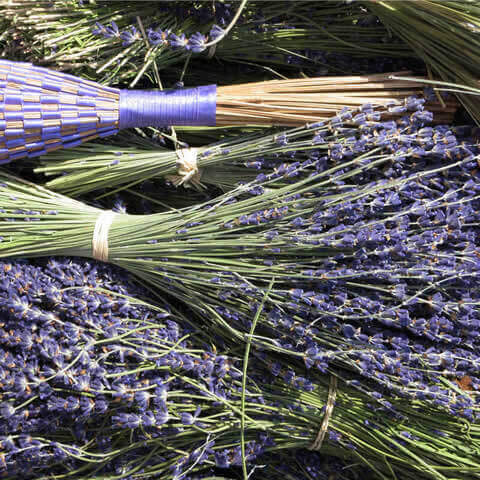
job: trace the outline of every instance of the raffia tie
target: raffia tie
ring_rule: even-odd
[[[116,214],[114,211],[105,211],[100,214],[97,219],[95,225],[92,240],[92,257],[97,260],[104,262],[108,261],[109,254],[108,235],[110,227]]]
[[[197,161],[198,153],[198,149],[194,148],[184,148],[176,151],[178,159],[177,162],[178,170],[177,174],[165,176],[167,179],[177,187],[181,185],[185,186],[185,188],[192,186],[200,190],[204,189],[205,187],[201,182],[202,171],[198,167]]]
[[[332,375],[330,378],[329,392],[327,402],[323,419],[320,429],[314,441],[308,449],[319,451],[322,445],[326,434],[328,430],[329,423],[333,410],[335,402],[337,391],[337,377]]]

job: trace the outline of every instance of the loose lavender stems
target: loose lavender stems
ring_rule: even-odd
[[[434,75],[447,82],[461,83],[473,88],[478,87],[478,80],[480,76],[480,69],[478,61],[478,50],[480,43],[478,36],[480,29],[480,11],[475,1],[454,1],[422,0],[413,4],[409,2],[373,1],[368,2],[368,9],[379,16],[380,20],[401,38],[408,43],[425,62]],[[466,95],[460,95],[460,99],[475,120],[480,122],[480,107],[478,96]]]
[[[306,3],[292,8],[281,2],[249,2],[242,19],[227,37],[217,44],[214,52],[204,46],[219,36],[234,14],[235,8],[219,3],[213,12],[209,3],[196,8],[180,5],[160,5],[139,11],[136,3],[92,7],[87,4],[65,6],[64,1],[55,1],[52,9],[32,4],[6,2],[3,8],[7,19],[16,18],[15,26],[25,36],[30,37],[35,48],[28,52],[30,61],[50,63],[97,80],[103,75],[102,81],[140,81],[139,72],[146,73],[156,64],[160,70],[180,64],[191,55],[203,60],[213,55],[226,61],[249,62],[297,69],[306,67],[329,68],[339,72],[351,69],[351,56],[375,58],[376,68],[385,69],[382,63],[389,62],[393,56],[410,59],[413,54],[410,48],[396,42],[384,43],[388,32],[380,25],[373,23],[371,17],[354,4],[349,6],[327,5],[323,8]],[[141,19],[148,38],[143,38],[138,22],[130,20],[138,15]],[[362,68],[363,58],[356,70]]]

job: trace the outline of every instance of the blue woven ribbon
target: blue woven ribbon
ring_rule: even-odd
[[[160,91],[130,90],[121,90],[119,108],[119,128],[128,128],[148,126],[216,126],[216,85],[208,85],[199,87]]]

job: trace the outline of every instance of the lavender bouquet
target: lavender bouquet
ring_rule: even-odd
[[[261,183],[268,178],[270,188],[281,185],[286,173],[292,179],[299,178],[320,157],[336,161],[373,150],[384,149],[389,153],[390,144],[400,141],[409,147],[416,147],[418,152],[441,154],[444,128],[432,129],[431,136],[415,135],[421,126],[435,118],[439,121],[447,112],[434,112],[425,110],[425,98],[408,97],[403,99],[393,98],[381,100],[372,98],[373,103],[364,105],[355,110],[344,107],[340,114],[321,123],[312,124],[288,130],[276,130],[245,132],[234,137],[230,136],[205,147],[191,148],[176,139],[177,151],[159,147],[157,143],[138,137],[128,136],[128,142],[135,142],[139,146],[120,146],[90,143],[66,151],[52,151],[34,171],[54,178],[47,181],[46,187],[75,197],[96,190],[107,189],[102,197],[155,178],[163,178],[177,186],[181,185],[203,189],[210,185],[227,191],[256,179]],[[263,192],[261,185],[252,187],[251,192]],[[411,116],[400,121],[398,117],[407,113]]]
[[[476,277],[477,184],[473,179],[477,158],[448,129],[424,127],[411,134],[414,125],[392,138],[376,133],[377,148],[359,152],[332,146],[333,165],[328,165],[329,157],[317,154],[288,170],[262,177],[208,203],[182,210],[146,216],[135,216],[106,212],[3,174],[4,185],[0,192],[2,214],[0,253],[7,256],[81,255],[115,263],[185,304],[201,320],[242,340],[253,300],[263,297],[266,278],[274,275],[277,280],[266,309],[259,320],[263,333],[255,342],[263,348],[274,349],[325,371],[331,363],[364,377],[363,390],[376,383],[391,394],[422,399],[468,418],[475,418],[475,398],[466,393],[453,395],[445,386],[468,375],[473,388],[477,388],[475,345],[477,312],[462,306],[472,304],[470,288]],[[429,150],[415,144],[415,138],[431,145]],[[462,304],[461,316],[450,309]],[[382,151],[381,142],[390,146],[390,152]],[[449,354],[441,353],[444,346],[449,344]],[[352,341],[361,351],[351,349]]]
[[[293,156],[308,158],[308,152],[326,150],[330,142],[335,140],[338,145],[348,142],[347,134],[342,135],[331,131],[331,123],[327,122],[323,127],[319,126],[314,132],[310,127],[301,127],[284,131],[271,131],[239,135],[212,144],[205,147],[193,148],[180,144],[178,150],[162,149],[152,142],[144,142],[143,147],[118,147],[109,145],[89,144],[60,153],[51,152],[49,156],[44,158],[41,166],[36,168],[34,172],[56,177],[47,182],[46,186],[56,191],[75,196],[102,189],[117,191],[121,188],[127,188],[153,178],[164,178],[178,186],[182,185],[203,188],[207,185],[214,185],[226,190],[230,190],[238,186],[238,182],[253,180],[260,174],[271,172],[273,168],[296,170],[298,165],[292,162],[284,163]],[[379,119],[379,114],[372,111],[361,114],[353,120],[351,134],[357,134],[361,131],[354,127],[356,121],[367,117]]]
[[[216,344],[202,335],[201,329],[192,328],[187,317],[168,307],[155,307],[132,297],[132,293],[143,296],[145,292],[125,281],[119,269],[86,261],[59,258],[37,265],[1,262],[2,279],[0,287],[2,322],[0,328],[0,471],[5,479],[72,478],[82,480],[210,478],[227,467],[236,466],[248,475],[257,462],[262,464],[264,452],[276,453],[275,461],[266,456],[267,470],[259,470],[259,478],[271,471],[273,479],[284,469],[281,462],[297,447],[310,447],[369,466],[371,478],[387,478],[395,472],[403,478],[452,478],[460,471],[467,478],[477,478],[476,449],[479,434],[476,425],[465,431],[463,420],[448,416],[418,402],[395,401],[387,408],[344,384],[316,375],[311,380],[277,361],[275,374],[271,370],[272,360],[266,355],[247,350],[239,356],[222,342]],[[318,466],[318,457],[299,453],[297,459],[312,474]],[[268,297],[267,292],[253,317],[253,328]],[[415,472],[409,465],[416,462]]]

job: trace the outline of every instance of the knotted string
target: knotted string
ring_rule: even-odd
[[[121,90],[119,102],[119,128],[134,128],[148,126],[164,127],[169,126],[216,126],[216,85],[209,85],[192,88],[186,88],[158,91],[130,90]]]
[[[112,211],[103,211],[98,217],[95,224],[92,240],[92,257],[97,260],[104,262],[108,261],[109,254],[108,237],[108,233],[116,213]]]
[[[201,182],[202,171],[198,167],[197,159],[198,155],[198,149],[194,148],[184,148],[176,151],[177,157],[178,157],[177,164],[178,170],[177,174],[165,176],[165,178],[177,187],[183,184],[187,189],[190,185],[200,190],[206,187]]]
[[[337,377],[332,375],[330,378],[329,392],[327,402],[323,419],[321,426],[316,438],[312,444],[308,449],[319,451],[322,445],[326,434],[328,429],[329,423],[333,410],[335,402],[337,391]]]

